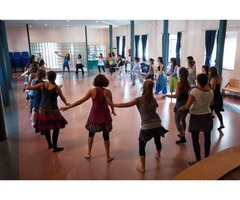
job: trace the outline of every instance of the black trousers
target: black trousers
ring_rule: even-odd
[[[47,141],[49,148],[53,147],[54,149],[57,148],[57,144],[59,133],[59,129],[54,129],[53,132],[52,136],[52,140],[51,141],[50,130],[45,130],[45,137]]]
[[[103,132],[103,137],[104,141],[108,141],[109,139],[109,133],[107,132]],[[95,134],[94,132],[90,132],[89,130],[89,137],[93,137],[92,138],[96,135]]]
[[[195,156],[197,161],[201,160],[201,153],[199,141],[199,132],[193,132],[191,133],[192,135],[192,140]],[[208,157],[210,152],[211,140],[211,133],[210,131],[208,132],[204,132],[204,143],[205,157]]]
[[[76,64],[76,74],[78,74],[78,69],[81,69],[82,73],[83,75],[84,73],[83,67],[85,67],[81,64]]]

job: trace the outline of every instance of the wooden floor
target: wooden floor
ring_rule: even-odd
[[[48,149],[44,136],[34,133],[34,129],[31,127],[29,110],[25,108],[25,101],[26,93],[22,92],[23,84],[23,79],[18,73],[12,74],[16,84],[16,89],[13,89],[12,95],[15,99],[15,104],[6,109],[7,122],[10,134],[8,141],[0,142],[1,156],[10,157],[12,151],[11,147],[17,148],[19,155],[6,161],[4,167],[0,165],[0,179],[7,179],[34,180],[143,180],[169,180],[183,170],[189,167],[188,161],[195,160],[190,134],[186,135],[187,143],[180,145],[175,144],[178,135],[173,119],[173,109],[175,101],[168,98],[163,100],[159,100],[160,95],[155,96],[158,100],[159,106],[157,111],[161,117],[163,126],[170,131],[162,140],[163,149],[161,159],[155,159],[155,146],[152,140],[146,146],[147,159],[146,160],[146,173],[142,174],[136,170],[136,166],[139,161],[138,150],[138,137],[140,126],[140,117],[136,107],[120,109],[116,108],[117,116],[113,116],[113,130],[110,135],[111,149],[111,154],[116,158],[110,163],[106,162],[105,152],[102,135],[101,133],[96,134],[93,146],[92,157],[89,161],[83,157],[87,152],[87,143],[88,133],[85,128],[85,124],[92,104],[91,100],[78,107],[62,113],[65,118],[68,122],[66,128],[60,130],[59,141],[59,146],[64,147],[64,151],[55,153]],[[227,148],[240,145],[240,103],[239,98],[228,96],[225,99],[225,111],[223,115],[226,128],[219,132],[217,129],[219,122],[215,116],[212,136],[211,155]],[[77,77],[74,72],[62,78],[60,72],[57,77],[57,84],[63,84],[62,90],[68,102],[72,103],[82,97],[92,86],[93,79],[97,72],[92,70],[88,75]],[[131,84],[130,78],[126,81],[114,78],[107,74],[110,81],[109,89],[112,91],[114,102],[125,102],[141,95],[141,85],[138,81],[134,87]],[[59,107],[64,106],[59,98]]]

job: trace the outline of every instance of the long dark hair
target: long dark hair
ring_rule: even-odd
[[[48,74],[47,75],[48,81],[56,85],[55,81],[56,79],[56,72],[54,71],[50,71],[46,73]]]
[[[209,72],[210,76],[209,74],[209,80],[211,80],[213,78],[218,78],[216,79],[220,80],[220,78],[216,67],[211,67],[209,68]]]
[[[170,60],[173,64],[172,68],[173,66],[174,68],[177,64],[177,62],[176,58],[171,58]]]
[[[163,58],[162,57],[158,57],[158,61],[163,65],[164,65],[163,60]]]
[[[188,92],[190,88],[190,84],[188,79],[188,75],[189,75],[188,71],[185,67],[181,67],[179,70],[180,86],[182,92]]]

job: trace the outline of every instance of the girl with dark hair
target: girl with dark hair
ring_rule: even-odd
[[[149,61],[150,65],[148,73],[146,77],[146,81],[148,79],[154,80],[154,73],[155,69],[154,64],[154,59],[150,58]]]
[[[132,85],[136,85],[135,84],[136,77],[138,77],[140,82],[141,82],[142,85],[143,83],[144,82],[142,78],[141,71],[140,61],[139,57],[135,57],[134,60],[134,64],[132,72]]]
[[[212,112],[214,110],[220,122],[220,127],[217,129],[220,130],[224,128],[225,128],[223,121],[223,117],[221,113],[223,110],[224,112],[223,103],[223,98],[220,90],[221,88],[221,80],[218,74],[217,69],[216,67],[211,67],[209,70],[209,85],[212,90],[213,90],[214,94],[213,105],[212,103],[211,108]]]
[[[171,94],[176,91],[176,87],[178,80],[178,76],[177,71],[178,69],[177,62],[176,58],[171,58],[170,60],[171,64],[170,71],[170,92]]]
[[[117,60],[117,64],[116,68],[119,69],[118,75],[121,80],[121,78],[122,76],[125,81],[126,79],[125,65],[122,59],[122,56],[119,54],[118,53]]]
[[[48,82],[45,82],[37,84],[33,86],[30,86],[31,81],[36,77],[35,73],[32,74],[28,83],[27,88],[30,90],[36,90],[41,89],[42,93],[41,104],[40,102],[39,110],[36,116],[36,121],[34,127],[36,128],[36,132],[43,131],[44,131],[46,140],[47,140],[48,146],[49,149],[53,148],[53,152],[58,152],[63,150],[65,148],[58,147],[57,143],[59,134],[59,130],[60,128],[64,128],[67,123],[67,122],[64,118],[59,111],[59,109],[57,103],[57,97],[60,96],[61,100],[67,105],[65,106],[70,105],[66,100],[59,86],[55,83],[56,77],[56,72],[50,70],[47,74]],[[50,135],[50,134],[50,130],[53,130],[52,141]]]
[[[191,88],[195,88],[196,86],[196,74],[195,61],[191,60],[189,60],[188,63],[188,72],[189,74],[188,79],[190,83],[191,87]]]
[[[164,135],[168,132],[161,124],[161,120],[159,116],[156,111],[156,110],[158,106],[157,102],[153,95],[153,92],[154,82],[150,80],[146,80],[143,85],[143,91],[142,96],[141,96],[130,101],[125,103],[114,103],[113,105],[112,101],[108,99],[108,102],[110,106],[122,108],[135,106],[136,105],[140,114],[141,118],[141,127],[139,137],[139,149],[140,161],[140,165],[137,166],[137,170],[143,173],[145,172],[145,166],[146,154],[145,149],[147,142],[153,138],[155,143],[157,152],[156,153],[156,158],[160,158],[161,154],[162,146],[160,138],[165,136]]]
[[[111,52],[111,58],[109,62],[110,62],[110,68],[109,70],[112,76],[113,73],[115,77],[115,69],[117,65],[117,60],[115,56],[115,53],[113,52]]]
[[[161,90],[162,92],[162,94],[166,94],[167,92],[167,78],[163,70],[163,59],[162,57],[158,57],[158,65],[159,65],[157,69],[158,69],[158,78],[156,82],[156,87],[155,94],[158,94]]]
[[[208,77],[209,75],[209,66],[205,65],[203,65],[202,68],[202,73],[205,73]]]
[[[210,152],[211,140],[211,131],[213,127],[212,112],[210,108],[211,103],[214,95],[212,90],[208,88],[207,83],[208,85],[208,79],[207,75],[202,73],[197,76],[197,80],[198,86],[197,88],[192,89],[188,98],[187,103],[178,109],[179,112],[185,111],[189,109],[190,113],[189,129],[189,133],[190,131],[192,136],[192,141],[196,160],[194,161],[189,162],[189,165],[192,165],[201,160],[201,153],[199,141],[199,134],[200,132],[204,132],[204,143],[205,157],[208,157]]]
[[[104,58],[102,54],[103,53],[100,53],[99,56],[94,55],[96,56],[94,57],[97,57],[99,59],[98,62],[98,69],[100,74],[101,72],[101,67],[102,69],[105,74],[104,64],[104,60],[103,62]]]
[[[65,68],[67,67],[69,74],[70,76],[69,60],[70,62],[70,54],[68,53],[64,56],[60,55],[56,53],[58,56],[64,58],[63,67],[62,77],[64,77]]]
[[[94,136],[96,132],[103,132],[104,144],[107,158],[107,162],[111,162],[114,158],[114,157],[110,155],[110,148],[109,133],[112,129],[112,120],[109,108],[107,103],[106,98],[109,98],[112,102],[112,94],[110,90],[104,88],[109,85],[109,81],[104,75],[100,74],[98,74],[95,78],[93,84],[95,88],[89,90],[85,96],[79,100],[69,106],[60,108],[60,110],[65,111],[69,109],[80,105],[86,101],[91,98],[92,100],[92,108],[85,127],[89,131],[88,144],[88,154],[84,157],[88,159],[92,158],[91,157],[91,154]],[[114,111],[114,107],[111,107],[112,113],[112,114],[116,115]]]
[[[163,96],[163,98],[167,97],[172,98],[177,98],[176,103],[174,109],[174,118],[175,124],[179,133],[178,135],[180,138],[180,140],[176,141],[176,144],[186,143],[185,133],[186,129],[186,117],[188,113],[188,110],[185,110],[181,112],[178,112],[178,110],[181,106],[185,105],[188,99],[189,93],[191,89],[191,86],[188,80],[188,71],[185,67],[181,67],[179,71],[179,82],[177,83],[176,92],[174,95],[168,95]]]
[[[76,74],[78,74],[78,69],[81,69],[82,73],[83,76],[84,74],[83,66],[84,67],[82,64],[82,58],[81,54],[78,54],[76,62]]]

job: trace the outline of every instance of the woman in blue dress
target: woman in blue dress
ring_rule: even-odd
[[[163,59],[162,57],[158,57],[158,65],[159,63],[158,70],[158,78],[156,82],[156,87],[155,94],[158,94],[161,90],[162,92],[162,94],[166,94],[167,92],[167,78],[163,70]]]

